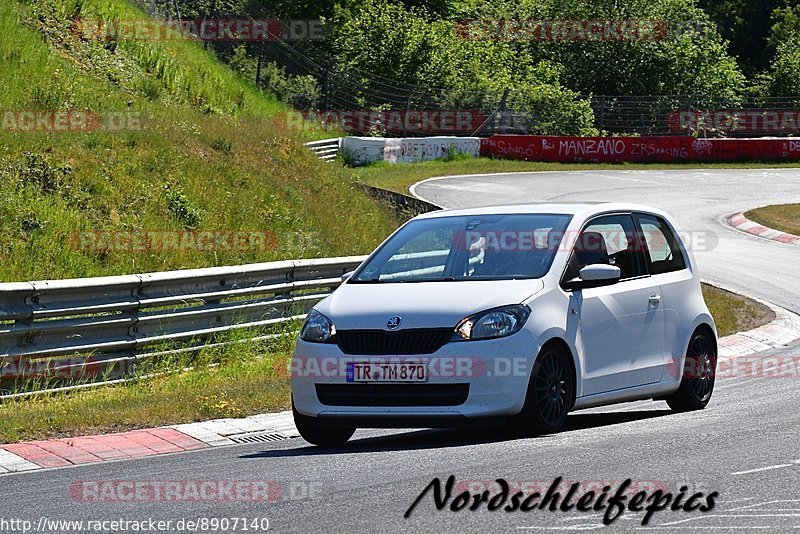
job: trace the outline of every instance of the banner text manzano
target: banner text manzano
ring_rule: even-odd
[[[658,489],[652,492],[640,491],[629,497],[627,493],[633,479],[623,480],[613,493],[611,485],[604,486],[601,492],[589,491],[579,492],[580,482],[573,483],[563,496],[557,491],[562,483],[563,477],[555,478],[543,496],[540,492],[527,493],[518,491],[510,495],[510,485],[505,479],[499,478],[495,480],[499,490],[493,496],[489,490],[475,493],[463,491],[452,497],[455,478],[452,474],[447,480],[443,490],[441,480],[437,477],[430,482],[405,512],[404,517],[408,518],[425,496],[431,491],[436,509],[440,511],[448,508],[455,513],[462,510],[477,511],[485,502],[487,510],[491,512],[501,510],[506,512],[543,510],[567,512],[573,509],[582,512],[604,512],[602,523],[609,526],[627,510],[633,512],[645,512],[641,525],[647,525],[654,514],[662,510],[693,512],[697,511],[705,513],[713,509],[719,492],[713,491],[706,496],[701,492],[690,494],[688,486],[681,486],[677,495]]]

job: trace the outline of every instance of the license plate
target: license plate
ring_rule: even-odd
[[[369,363],[351,362],[347,364],[346,373],[346,382],[427,382],[427,365],[424,363]]]

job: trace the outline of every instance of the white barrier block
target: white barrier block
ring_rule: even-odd
[[[478,158],[480,151],[480,138],[474,137],[436,136],[437,137],[411,138],[346,137],[342,139],[341,148],[342,154],[351,165],[364,165],[382,160],[394,163],[408,163],[433,160],[445,158],[454,151]]]
[[[373,137],[343,137],[340,147],[340,151],[344,158],[352,165],[365,165],[384,159],[385,142],[385,138]]]
[[[465,137],[440,136],[436,137],[386,139],[384,160],[394,163],[409,163],[441,159],[450,155],[453,151],[474,157],[478,157],[480,150],[480,139],[476,137]]]

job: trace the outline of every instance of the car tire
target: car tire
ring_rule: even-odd
[[[511,429],[516,433],[531,436],[557,433],[563,428],[574,397],[574,377],[571,360],[567,352],[557,344],[551,344],[543,348],[535,361],[527,389],[525,402],[522,411],[510,421]]]
[[[294,421],[299,433],[304,440],[314,445],[325,447],[334,447],[343,445],[352,437],[356,429],[355,427],[340,426],[320,425],[316,418],[304,415],[297,411],[293,402],[292,407]]]
[[[705,408],[709,401],[713,392],[717,360],[716,346],[711,336],[705,330],[699,330],[694,333],[689,343],[680,385],[677,391],[665,399],[671,409],[678,412],[698,410]]]

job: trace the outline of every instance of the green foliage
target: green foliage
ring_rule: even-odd
[[[201,220],[200,210],[195,206],[191,202],[186,195],[167,184],[164,187],[165,195],[169,212],[180,222],[183,228],[191,230],[200,226]]]
[[[221,152],[230,153],[232,149],[232,142],[224,137],[218,137],[211,142],[210,146],[214,149]]]
[[[363,71],[427,88],[443,88],[435,93],[432,105],[456,109],[477,109],[488,113],[497,107],[505,88],[511,88],[509,107],[521,112],[534,131],[544,133],[593,133],[593,115],[587,101],[560,84],[560,66],[554,62],[545,61],[535,62],[519,54],[508,43],[462,39],[458,34],[456,22],[432,18],[428,12],[417,8],[408,9],[402,5],[385,0],[367,0],[352,10],[339,9],[333,21],[334,31],[333,41],[340,73]],[[368,87],[371,80],[366,77],[362,82]],[[362,97],[362,102],[369,105],[369,101]]]
[[[777,45],[768,38],[771,31],[773,10],[790,5],[790,0],[698,0],[698,6],[707,13],[724,39],[728,42],[728,52],[736,58],[743,71],[750,76],[754,76],[767,67]]]
[[[261,75],[261,86],[267,91],[275,95],[280,100],[295,109],[319,109],[322,99],[322,91],[318,81],[311,75],[288,75],[282,67],[273,62],[267,62],[262,66]]]
[[[0,281],[96,276],[259,262],[305,257],[359,254],[367,253],[397,225],[392,216],[350,183],[346,170],[320,162],[301,144],[304,139],[279,127],[274,116],[285,107],[233,72],[195,41],[109,43],[74,37],[64,26],[79,11],[86,21],[100,13],[116,13],[121,20],[144,16],[126,0],[39,0],[0,1],[0,67],[3,83],[0,101],[1,110],[91,110],[103,118],[110,114],[141,113],[140,125],[123,131],[62,132],[20,132],[0,130]],[[181,232],[191,228],[198,231],[255,232],[276,236],[260,248],[202,250],[191,248],[138,250],[134,248],[81,246],[81,237],[118,232]],[[143,66],[149,57],[152,73]]]
[[[341,73],[366,72],[420,86],[442,88],[432,105],[489,111],[496,106],[505,87],[510,88],[509,107],[519,112],[534,133],[593,134],[593,114],[584,95],[652,95],[673,94],[702,95],[695,100],[737,102],[741,98],[746,82],[734,59],[727,55],[726,44],[714,30],[707,16],[689,0],[631,0],[611,3],[583,1],[566,3],[554,0],[500,1],[488,3],[452,2],[448,10],[434,12],[387,0],[366,0],[338,9],[332,21],[334,53]],[[469,39],[459,34],[458,20],[497,21],[530,20],[637,20],[656,21],[669,32],[651,39],[606,41],[588,40],[547,40],[481,34],[478,27],[470,26]],[[365,95],[361,101],[368,105],[372,104]],[[369,90],[370,78],[363,79]],[[696,27],[706,31],[687,31]]]
[[[800,96],[800,6],[775,9],[773,16],[774,23],[769,38],[770,45],[775,48],[775,54],[769,69],[761,79],[761,90],[762,94],[773,96]]]
[[[211,61],[200,43],[177,37],[166,39],[135,39],[124,33],[117,35],[99,28],[112,28],[121,21],[148,21],[147,15],[126,0],[19,0],[23,9],[15,10],[29,28],[37,30],[50,46],[79,63],[84,74],[97,79],[106,79],[110,86],[118,87],[130,95],[163,105],[184,104],[201,110],[228,114],[273,112],[281,108],[276,102],[261,95],[255,87],[242,80],[218,62]],[[49,109],[73,107],[83,92],[74,74],[58,71],[54,86],[37,92],[35,106]],[[4,17],[13,18],[12,10],[15,1],[4,7]],[[18,41],[10,39],[0,44],[0,51]]]
[[[532,134],[569,135],[597,135],[598,133],[592,125],[594,120],[594,114],[587,100],[580,100],[575,93],[562,89],[557,86],[544,83],[533,84],[527,83],[522,83],[514,86],[514,91],[509,94],[508,107],[515,111],[515,120],[524,122]]]
[[[768,42],[773,49],[777,49],[781,44],[795,42],[800,38],[800,6],[791,6],[793,7],[776,8],[772,15],[773,26],[771,28]]]
[[[343,72],[367,71],[371,74],[414,84],[433,86],[442,86],[442,77],[446,75],[438,69],[444,54],[451,53],[457,43],[451,27],[446,23],[429,21],[425,12],[420,9],[407,9],[401,4],[385,0],[369,0],[351,10],[343,7],[337,9],[333,22],[333,44],[339,69]]]
[[[232,54],[227,59],[227,63],[233,70],[241,75],[244,79],[255,80],[257,68],[257,58],[248,54],[247,48],[243,45],[239,45],[234,49]]]
[[[600,20],[658,22],[658,27],[667,32],[654,32],[653,38],[608,40],[572,39],[552,40],[522,39],[501,44],[513,49],[519,64],[535,63],[544,60],[561,66],[561,80],[564,85],[582,94],[623,95],[700,94],[733,100],[742,90],[744,79],[733,58],[727,55],[724,42],[708,23],[708,17],[689,0],[629,0],[622,2],[531,0],[520,2],[501,0],[496,2],[480,4],[461,13],[460,18],[483,20],[538,20],[561,21]],[[710,28],[704,32],[687,31],[695,27]]]
[[[795,38],[794,40],[780,44],[776,52],[776,56],[771,66],[771,71],[768,78],[769,88],[769,94],[772,96],[796,96],[800,95],[800,38]]]
[[[791,0],[625,0],[621,1],[503,0],[484,2],[477,0],[326,0],[322,2],[271,0],[217,0],[216,13],[247,13],[254,17],[323,18],[332,37],[330,41],[303,43],[300,49],[314,59],[329,58],[352,87],[364,86],[362,94],[353,94],[353,105],[371,108],[382,103],[375,98],[376,92],[391,92],[394,81],[440,90],[441,96],[429,104],[483,102],[506,87],[519,87],[521,94],[531,95],[531,90],[550,92],[543,84],[566,90],[557,102],[575,101],[565,115],[581,118],[584,114],[578,95],[694,95],[697,105],[736,105],[748,92],[765,96],[774,88],[785,95],[792,57],[785,47],[778,58],[779,46],[799,33],[798,8]],[[466,21],[510,21],[517,20],[578,21],[582,20],[655,22],[668,33],[655,39],[571,42],[533,39],[497,40],[491,35],[467,40],[457,37],[458,23]],[[266,67],[265,86],[284,102],[305,109],[319,104],[319,82],[285,75],[278,66]],[[256,47],[250,44],[237,47],[221,43],[209,45],[247,77],[254,80]],[[167,9],[199,16],[210,14],[211,0],[180,0]],[[775,60],[778,80],[773,85],[767,67]],[[541,78],[543,64],[556,72],[556,78]],[[583,131],[590,126],[569,124],[559,131]],[[376,82],[371,75],[387,78]],[[542,124],[554,124],[548,118]]]
[[[45,194],[54,194],[58,192],[66,193],[70,187],[68,179],[72,174],[72,168],[68,165],[54,166],[42,155],[24,151],[22,161],[7,164],[0,173],[8,178],[8,185],[16,184],[16,188],[31,186],[38,192]]]

